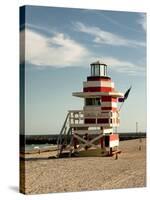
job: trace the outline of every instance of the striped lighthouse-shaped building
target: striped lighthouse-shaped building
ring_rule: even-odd
[[[117,150],[119,143],[119,137],[115,130],[119,125],[120,121],[119,112],[117,106],[118,98],[125,96],[116,90],[114,83],[107,73],[107,65],[98,61],[91,64],[91,73],[83,84],[83,91],[79,92],[74,92],[72,96],[78,97],[83,99],[84,104],[82,110],[71,110],[69,111],[64,124],[61,131],[58,143],[60,151],[59,150],[60,155],[63,151],[69,150],[70,154],[75,153],[78,155],[87,155],[95,152],[99,155],[108,155],[112,154],[113,150]]]

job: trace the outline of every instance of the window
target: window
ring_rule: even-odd
[[[91,75],[94,76],[95,76],[95,69],[93,64],[91,67]]]
[[[104,76],[105,74],[105,67],[106,66],[102,65],[100,67],[100,76]]]
[[[88,106],[92,105],[92,98],[87,98],[86,101],[86,106]]]
[[[99,76],[100,75],[99,66],[100,65],[95,65],[95,76]]]
[[[104,75],[107,76],[107,66],[104,66]]]
[[[95,103],[94,101],[95,105],[100,106],[101,104],[100,98],[98,98],[94,99]]]
[[[101,99],[99,98],[86,98],[85,102],[86,106],[100,106],[101,104]]]
[[[107,76],[107,66],[104,64],[92,64],[91,67],[91,76]]]

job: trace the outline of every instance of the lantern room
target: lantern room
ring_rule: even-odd
[[[97,62],[91,63],[91,76],[103,76],[107,77],[107,65],[103,63],[100,63],[98,60]]]

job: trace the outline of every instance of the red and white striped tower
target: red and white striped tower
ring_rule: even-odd
[[[73,96],[80,97],[84,99],[84,105],[83,110],[69,111],[70,115],[70,128],[71,126],[73,131],[74,145],[74,149],[79,151],[83,148],[87,149],[94,148],[100,148],[104,150],[107,146],[110,152],[115,146],[116,148],[119,144],[119,138],[117,134],[114,134],[114,128],[119,126],[120,121],[119,114],[117,107],[117,102],[118,98],[125,96],[121,93],[116,91],[114,83],[111,79],[107,74],[107,65],[98,61],[91,64],[91,75],[87,77],[87,81],[83,82],[83,92],[77,92],[73,93]]]

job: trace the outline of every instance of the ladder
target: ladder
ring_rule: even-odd
[[[68,113],[66,117],[60,132],[57,140],[57,156],[60,157],[64,149],[70,144],[72,132],[72,128],[70,127],[69,120],[70,114]]]

